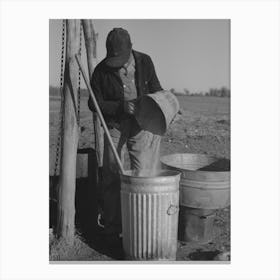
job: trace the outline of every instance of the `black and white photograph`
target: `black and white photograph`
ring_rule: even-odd
[[[276,0],[82,0],[33,1],[27,0],[0,0],[0,279],[57,280],[149,280],[239,280],[279,280],[280,246],[280,78],[280,2]]]
[[[49,169],[50,183],[49,260],[53,262],[64,261],[156,261],[160,262],[197,261],[230,262],[230,70],[230,19],[167,20],[159,19],[128,20],[92,19],[50,19],[49,24]]]

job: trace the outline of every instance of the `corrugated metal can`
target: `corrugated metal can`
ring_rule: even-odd
[[[132,172],[128,171],[125,175],[121,175],[121,203],[122,217],[123,239],[123,246],[126,258],[130,260],[176,260],[178,225],[179,201],[179,188],[180,172],[174,171],[162,171],[155,177],[141,177],[131,176]]]

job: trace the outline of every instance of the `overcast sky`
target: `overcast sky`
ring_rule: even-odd
[[[134,49],[149,54],[153,60],[157,74],[163,88],[167,89],[174,88],[179,91],[183,91],[184,87],[192,92],[205,91],[212,87],[230,86],[230,20],[123,20],[109,20],[94,20],[94,26],[95,30],[98,34],[97,51],[97,57],[100,62],[106,55],[105,43],[107,35],[112,28],[117,27],[121,27],[127,30],[130,34]],[[49,58],[50,66],[50,85],[59,86],[61,45],[61,38],[62,20],[50,20],[50,29],[49,46],[50,54]],[[85,50],[83,49],[83,59],[84,65],[86,68],[85,54]]]

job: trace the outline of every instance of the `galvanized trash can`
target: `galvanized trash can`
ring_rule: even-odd
[[[165,260],[169,261],[176,260],[178,225],[179,201],[179,188],[180,172],[174,171],[161,171],[154,177],[140,177],[132,176],[132,171],[127,171],[126,175],[121,175],[121,202],[123,237],[123,246],[126,259],[143,261],[147,260]]]
[[[226,207],[230,204],[230,161],[226,159],[222,159],[202,154],[174,154],[161,157],[161,161],[163,168],[170,170],[176,170],[181,172],[180,189],[180,208],[179,229],[180,233],[179,238],[184,241],[196,241],[201,243],[210,242],[214,237],[213,224],[215,216],[213,210]]]

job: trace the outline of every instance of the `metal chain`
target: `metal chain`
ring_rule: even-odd
[[[65,46],[65,28],[66,24],[64,19],[63,21],[62,26],[62,40],[61,59],[61,64],[60,83],[60,89],[61,103],[58,122],[59,128],[56,146],[56,153],[54,169],[54,176],[58,175],[58,164],[60,157],[60,153],[62,144],[63,136],[64,120],[63,116],[64,104],[63,81],[64,83],[64,64],[65,66],[64,56],[65,50],[64,52]]]
[[[81,87],[80,89],[81,81],[81,71],[79,67],[78,78],[78,97],[77,114],[77,122],[79,127],[80,125],[80,110],[81,94]],[[83,34],[82,20],[80,20],[80,27],[79,44],[79,56],[81,56],[82,44],[82,32]]]
[[[63,138],[64,120],[64,116],[63,112],[64,108],[64,95],[63,90],[64,76],[65,56],[64,58],[65,52],[65,34],[66,20],[63,20],[62,27],[62,39],[61,60],[60,85],[60,89],[61,103],[58,122],[59,128],[57,139],[56,148],[55,162],[54,167],[54,176],[58,176],[59,172],[58,171],[58,165],[60,157]],[[80,124],[80,107],[81,93],[80,89],[81,79],[81,72],[79,68],[78,81],[78,91],[77,118],[77,122],[79,126]],[[82,23],[80,20],[80,32],[79,51],[79,55],[81,55],[82,43]]]

